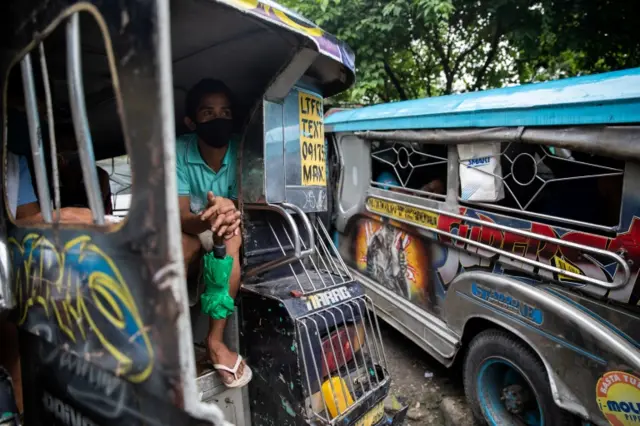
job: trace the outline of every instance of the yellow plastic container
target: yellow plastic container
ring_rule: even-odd
[[[332,419],[340,414],[345,412],[354,402],[349,390],[344,380],[339,377],[332,377],[323,383],[322,388],[322,393],[327,405],[330,415]]]

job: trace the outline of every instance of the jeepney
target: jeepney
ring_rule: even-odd
[[[338,176],[330,190],[332,234],[352,274],[363,283],[381,318],[390,323],[444,365],[462,367],[466,396],[478,421],[490,424],[561,425],[581,421],[599,425],[632,425],[640,421],[640,321],[638,274],[640,263],[640,186],[640,68],[611,73],[479,92],[372,106],[333,114],[325,122],[331,145],[330,172]]]

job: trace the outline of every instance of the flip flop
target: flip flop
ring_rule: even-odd
[[[237,372],[243,360],[243,356],[239,355],[232,369],[224,365],[220,364],[213,364],[213,368],[219,371],[222,370],[231,373],[235,379],[230,383],[223,382],[227,388],[235,388],[242,387],[246,385],[251,381],[252,377],[252,371],[249,366],[245,364],[242,376],[240,377],[237,376]]]

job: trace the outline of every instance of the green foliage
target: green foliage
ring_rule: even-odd
[[[431,96],[531,82],[640,65],[640,38],[636,34],[640,17],[640,2],[635,0],[373,0],[282,0],[283,5],[296,10],[348,43],[356,53],[357,83],[351,90],[334,98],[334,103],[376,103]]]

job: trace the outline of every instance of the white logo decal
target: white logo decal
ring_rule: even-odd
[[[67,426],[97,426],[94,422],[85,417],[67,404],[52,396],[46,392],[44,392],[43,399],[43,404],[45,408]]]
[[[336,289],[330,290],[305,297],[303,298],[306,302],[307,310],[311,311],[337,303],[343,301],[350,299],[352,296],[349,291],[347,287],[341,287]]]

